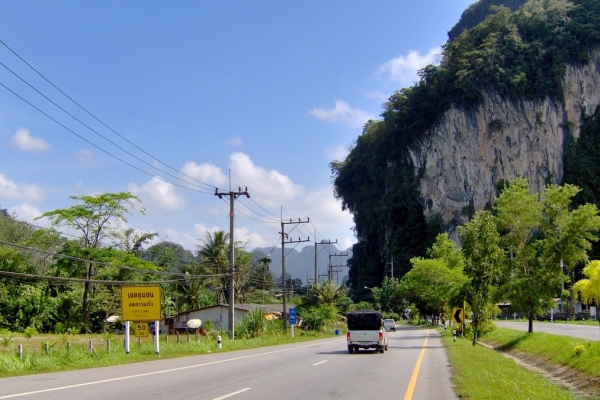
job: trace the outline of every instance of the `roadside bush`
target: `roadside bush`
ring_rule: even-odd
[[[392,319],[396,320],[394,321],[398,321],[400,320],[400,316],[396,313],[394,312],[389,312],[391,313],[384,314],[385,318]]]
[[[326,305],[322,305],[318,307],[310,307],[308,310],[304,309],[300,311],[300,315],[308,327],[310,329],[316,331],[323,331],[327,326],[332,324],[336,322],[338,318],[337,309],[333,306]]]

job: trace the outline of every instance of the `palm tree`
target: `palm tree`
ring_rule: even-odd
[[[207,270],[212,274],[227,274],[229,265],[229,241],[230,235],[222,231],[214,231],[213,233],[207,232],[204,239],[200,239],[203,245],[198,247],[198,256],[202,258],[202,263]],[[225,294],[229,286],[229,281],[228,276],[222,276],[212,281],[214,287],[219,287],[218,296],[218,301],[226,303],[226,298]]]
[[[331,281],[329,281],[322,285],[317,283],[313,285],[312,295],[317,305],[325,304],[328,305],[335,305],[335,303],[346,296],[345,289],[341,286],[333,285]]]

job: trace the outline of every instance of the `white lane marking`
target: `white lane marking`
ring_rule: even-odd
[[[220,400],[228,398],[244,392],[252,389],[250,388],[246,388],[230,393],[214,399],[212,400]]]
[[[313,364],[313,366],[316,366],[324,363],[328,361],[329,360],[323,360],[323,361]]]
[[[319,346],[320,344],[310,344],[306,345],[280,350],[244,356],[194,365],[170,369],[121,377],[103,380],[71,385],[34,391],[1,396],[0,399],[5,399],[18,397],[61,390],[105,383],[153,375],[184,370],[188,369],[201,367],[228,362],[265,355],[299,349],[313,346]]]

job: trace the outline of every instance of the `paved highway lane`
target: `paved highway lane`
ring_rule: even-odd
[[[385,354],[362,350],[357,354],[348,354],[344,337],[240,351],[68,372],[0,379],[0,399],[141,399],[158,398],[179,399],[220,399],[230,398],[234,400],[271,399],[343,398],[349,399],[394,398],[421,400],[436,399],[457,399],[452,390],[446,355],[438,333],[410,327],[399,327],[398,332],[390,332],[389,349]]]
[[[554,323],[542,323],[534,322],[533,329],[534,332],[543,332],[558,335],[568,336],[596,341],[600,340],[600,331],[598,326]],[[494,321],[497,326],[524,331],[528,331],[528,322],[510,322]]]

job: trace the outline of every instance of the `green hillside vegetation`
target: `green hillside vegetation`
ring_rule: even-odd
[[[368,122],[345,160],[336,160],[331,163],[335,194],[342,201],[343,207],[353,212],[358,243],[354,246],[350,282],[355,289],[381,282],[393,257],[398,277],[410,270],[410,258],[423,255],[437,234],[445,229],[438,216],[426,222],[423,215],[423,204],[419,203],[414,167],[408,155],[408,148],[419,143],[423,135],[451,105],[469,109],[481,100],[482,90],[495,91],[508,98],[535,100],[549,95],[560,101],[563,97],[561,82],[568,63],[584,63],[589,60],[589,50],[600,44],[600,2],[593,0],[544,0],[528,2],[512,13],[508,7],[491,7],[489,15],[479,24],[464,31],[445,44],[443,58],[439,66],[428,65],[420,73],[421,80],[414,86],[402,89],[393,94],[385,105],[381,120]],[[465,11],[460,29],[467,28],[478,18]],[[368,293],[359,288],[353,295],[361,297]],[[578,181],[580,187],[587,186]],[[514,2],[506,3],[515,6]]]

